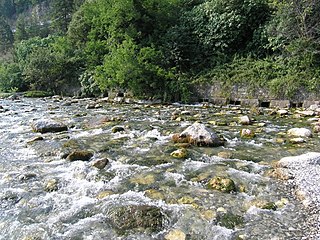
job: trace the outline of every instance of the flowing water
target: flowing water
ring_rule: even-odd
[[[18,101],[0,99],[0,105],[7,110],[0,113],[0,149],[0,239],[144,239],[220,239],[301,239],[305,232],[304,227],[305,217],[301,203],[295,199],[282,182],[269,176],[272,162],[284,156],[294,155],[315,150],[319,140],[317,136],[300,145],[292,145],[286,141],[285,131],[294,126],[310,126],[306,119],[273,115],[266,109],[255,115],[255,124],[246,127],[256,131],[256,137],[251,139],[241,139],[239,133],[243,126],[237,124],[237,116],[253,113],[252,109],[226,108],[209,106],[205,108],[201,105],[173,105],[117,104],[101,103],[101,108],[89,109],[85,106],[91,103],[90,99],[22,99]],[[188,157],[184,159],[175,159],[169,154],[182,147],[171,142],[172,133],[180,132],[196,121],[201,121],[227,140],[225,146],[213,148],[192,146],[188,148]],[[40,119],[53,119],[68,124],[69,130],[64,132],[39,134],[32,131],[31,123]],[[236,183],[237,191],[229,193],[208,189],[207,182],[215,176],[229,177]],[[67,161],[63,156],[75,149],[89,150],[95,154],[91,161]],[[93,160],[107,157],[110,161],[105,168],[100,170],[92,166]],[[177,229],[181,237],[170,238],[170,233]],[[113,126],[121,126],[123,130],[118,132],[113,130]],[[29,141],[37,136],[42,136],[43,140]],[[227,154],[227,158],[217,157],[220,152]],[[49,191],[45,188],[51,182],[54,188]],[[172,120],[175,114],[179,115],[179,119]],[[273,207],[262,207],[268,205]]]

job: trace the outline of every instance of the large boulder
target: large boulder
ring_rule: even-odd
[[[288,130],[288,134],[289,136],[300,137],[312,137],[312,133],[311,130],[310,130],[306,128],[293,128]]]
[[[79,161],[77,160],[84,161],[88,161],[92,158],[94,154],[90,151],[84,150],[76,150],[72,152],[68,155],[67,155],[66,159],[69,161]]]
[[[129,230],[133,230],[145,232],[146,231],[153,232],[161,230],[163,227],[163,223],[165,219],[164,214],[162,213],[160,208],[154,206],[144,205],[130,205],[126,206],[122,206],[113,208],[109,211],[108,217],[112,226],[117,230],[119,234],[125,234],[125,232]]]
[[[67,131],[68,129],[67,125],[64,124],[53,120],[45,119],[43,120],[39,120],[35,122],[33,122],[31,126],[34,132],[46,133],[49,132],[56,132]]]
[[[203,124],[197,122],[190,126],[181,133],[179,134],[174,134],[172,137],[173,141],[177,143],[188,143],[193,144],[199,146],[220,146],[224,144],[224,140],[220,139],[217,135],[216,133],[209,129]]]

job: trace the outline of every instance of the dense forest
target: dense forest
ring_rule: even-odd
[[[320,1],[314,0],[122,0],[0,0],[0,91],[15,91],[38,90],[58,94],[72,93],[72,89],[82,89],[78,94],[85,96],[99,96],[111,89],[119,89],[129,91],[137,97],[146,98],[157,98],[165,101],[180,100],[187,101],[190,96],[190,88],[197,84],[206,83],[213,84],[217,82],[226,87],[236,84],[245,84],[252,90],[262,87],[279,97],[291,98],[300,91],[315,92],[319,91],[320,69]]]

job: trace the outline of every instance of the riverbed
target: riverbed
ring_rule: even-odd
[[[34,99],[22,98],[17,100],[1,99],[0,104],[3,108],[0,114],[1,157],[0,166],[0,239],[135,239],[188,239],[192,240],[233,239],[301,239],[308,235],[308,228],[305,224],[307,217],[304,205],[296,197],[283,180],[274,177],[274,163],[284,157],[297,155],[318,150],[319,138],[317,132],[299,143],[293,143],[287,133],[289,129],[296,127],[312,128],[318,120],[317,113],[307,115],[295,110],[288,110],[285,114],[269,108],[243,108],[239,106],[215,106],[208,104],[154,104],[143,102],[117,104],[101,100],[54,97]],[[200,122],[225,140],[224,146],[210,147],[174,143],[172,139],[173,133],[180,133],[195,122]],[[48,119],[63,123],[68,127],[67,131],[40,133],[34,132],[31,126],[35,121]],[[235,190],[226,193],[208,188],[208,182],[214,177],[224,177],[234,180]],[[87,161],[70,161],[66,156],[75,150],[88,151],[94,155]],[[174,158],[172,152],[184,148],[188,154],[182,158]],[[106,166],[101,169],[93,166],[94,161],[106,159]],[[244,125],[238,122],[240,116],[250,116],[250,125]],[[240,137],[241,129],[247,129],[255,133],[249,137]]]

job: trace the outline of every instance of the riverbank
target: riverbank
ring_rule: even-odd
[[[307,235],[302,239],[320,239],[320,184],[319,186],[320,178],[320,153],[310,152],[305,154],[297,156],[291,157],[286,157],[281,159],[278,163],[278,170],[281,175],[281,177],[286,179],[286,184],[291,188],[292,192],[303,204],[307,212],[307,223],[306,221],[307,232],[306,230]]]

